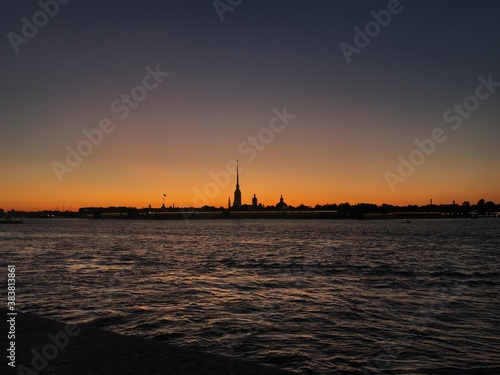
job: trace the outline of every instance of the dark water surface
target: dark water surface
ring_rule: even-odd
[[[392,374],[500,374],[500,219],[415,220],[408,224],[398,221],[284,221],[278,220],[202,221],[26,220],[24,225],[0,225],[1,265],[15,264],[17,271],[17,301],[19,310],[72,322],[87,322],[119,333],[133,334],[247,359],[309,374],[379,373]]]

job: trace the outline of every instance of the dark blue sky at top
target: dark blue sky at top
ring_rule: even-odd
[[[6,37],[8,32],[20,30],[22,16],[30,17],[39,8],[34,1],[9,2],[2,4],[2,80],[19,89],[30,84],[63,85],[80,78],[93,81],[99,89],[98,79],[108,77],[119,77],[137,70],[137,66],[160,61],[172,71],[185,71],[185,83],[199,86],[201,95],[214,91],[213,86],[218,86],[216,97],[233,96],[231,90],[261,93],[255,86],[265,85],[270,95],[289,92],[289,88],[303,89],[319,96],[334,89],[362,88],[369,82],[400,92],[404,85],[412,86],[429,79],[446,86],[454,85],[464,75],[475,76],[484,71],[493,72],[497,67],[500,55],[499,21],[500,3],[493,1],[402,1],[403,12],[394,16],[390,25],[359,55],[353,55],[353,64],[347,65],[338,46],[341,41],[352,43],[354,26],[363,27],[371,18],[370,11],[386,8],[387,1],[244,1],[231,12],[226,12],[221,23],[210,1],[73,1],[61,7],[59,14],[28,44],[20,46],[20,54],[14,55]]]
[[[322,85],[352,85],[357,76],[377,79],[373,73],[386,78],[387,84],[391,85],[390,75],[396,81],[407,80],[410,85],[421,77],[430,77],[444,84],[450,84],[463,74],[476,75],[485,69],[492,72],[497,66],[500,55],[499,21],[500,5],[497,1],[402,1],[403,12],[394,16],[390,25],[359,55],[353,55],[353,65],[347,65],[338,46],[341,41],[352,42],[354,26],[362,26],[371,19],[370,10],[386,8],[387,1],[244,1],[231,12],[224,13],[225,21],[221,23],[210,1],[72,1],[62,7],[58,15],[27,45],[21,45],[19,55],[14,55],[6,37],[8,32],[20,30],[22,16],[30,17],[38,8],[34,1],[9,2],[2,4],[2,74],[8,82],[23,80],[21,86],[30,82],[44,82],[43,76],[36,79],[36,73],[46,73],[46,80],[63,79],[76,71],[83,77],[117,76],[150,61],[163,61],[171,70],[184,69],[190,73],[191,79],[218,80],[222,90],[239,82],[245,85],[267,81],[270,88],[285,83],[315,87],[320,90]]]
[[[387,1],[244,1],[231,12],[226,12],[221,23],[210,1],[72,1],[62,7],[58,15],[27,45],[21,45],[19,55],[14,55],[6,37],[8,32],[20,30],[22,16],[30,17],[38,8],[34,1],[9,2],[2,4],[1,26],[3,39],[1,46],[3,80],[22,86],[57,79],[100,78],[128,73],[138,65],[160,60],[173,71],[185,70],[193,84],[218,84],[222,96],[238,82],[242,84],[244,91],[251,90],[252,86],[266,82],[270,93],[277,89],[288,91],[287,83],[306,88],[321,90],[323,85],[334,87],[352,86],[356,76],[381,83],[379,77],[384,77],[387,85],[395,84],[402,92],[401,80],[410,86],[427,77],[449,86],[462,75],[477,75],[485,70],[494,71],[500,59],[499,25],[500,5],[497,1],[402,1],[403,12],[394,16],[390,25],[359,55],[353,55],[353,64],[347,65],[338,46],[341,41],[352,42],[354,26],[363,26],[371,19],[370,10],[386,8]]]

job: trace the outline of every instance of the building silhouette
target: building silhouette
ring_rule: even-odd
[[[252,208],[255,209],[258,207],[258,200],[255,193],[254,192],[254,197],[252,199]]]
[[[283,196],[281,195],[279,203],[276,204],[276,208],[280,210],[284,210],[288,208],[288,206],[284,201]]]
[[[237,162],[237,173],[236,188],[234,194],[233,204],[233,208],[237,208],[241,207],[242,203],[241,202],[241,192],[239,186],[239,169],[238,160]]]

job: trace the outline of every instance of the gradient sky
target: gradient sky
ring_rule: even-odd
[[[161,205],[163,193],[167,194],[165,204],[180,206],[196,205],[194,188],[202,192],[213,180],[210,174],[225,170],[228,161],[240,159],[240,182],[243,203],[250,203],[254,192],[263,204],[277,204],[281,193],[289,204],[361,203],[426,204],[431,197],[436,204],[486,199],[500,203],[500,86],[455,130],[442,118],[445,111],[474,93],[480,76],[500,82],[500,1],[401,1],[402,10],[348,64],[339,46],[343,42],[354,44],[355,27],[363,28],[374,18],[369,12],[387,9],[388,1],[350,1],[244,0],[221,20],[211,1],[73,1],[61,6],[57,14],[15,53],[7,35],[12,32],[22,36],[23,16],[30,20],[42,8],[34,1],[8,1],[1,4],[0,93],[0,208],[23,210],[48,209],[93,206],[123,205],[140,207]],[[410,176],[390,189],[384,175],[387,171],[398,174],[399,154],[407,159],[416,146],[414,140],[427,138],[440,126],[448,137]],[[98,128],[102,118],[110,118],[116,128],[69,173],[65,173],[60,183],[51,163],[65,163],[67,145],[74,148],[85,138],[81,131]],[[111,103],[141,83],[148,67],[158,65],[171,74],[122,120],[111,110]],[[274,108],[284,109],[297,116],[249,161],[249,155],[237,151],[240,144],[270,125]],[[219,184],[208,202],[216,206],[225,205],[234,191],[235,177],[227,184]]]

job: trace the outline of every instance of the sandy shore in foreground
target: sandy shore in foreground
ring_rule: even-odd
[[[47,319],[31,314],[18,313],[15,319],[15,359],[16,369],[8,366],[10,341],[7,336],[10,328],[6,309],[0,309],[2,323],[1,342],[2,352],[8,355],[2,355],[2,368],[7,370],[1,374],[14,374],[89,375],[154,375],[158,374],[187,375],[290,375],[294,373],[235,359],[171,345],[153,340],[144,339],[136,336],[126,336],[105,331],[85,325],[74,326]]]

